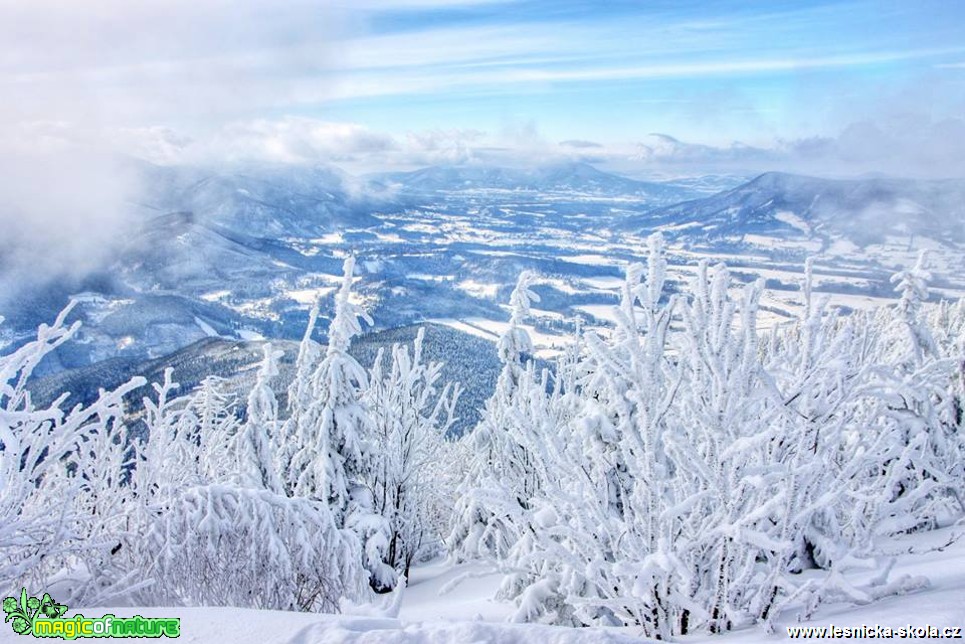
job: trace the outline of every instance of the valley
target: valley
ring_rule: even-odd
[[[428,323],[452,329],[446,342],[464,353],[486,351],[478,339],[494,342],[507,325],[506,301],[519,273],[529,269],[540,275],[534,290],[540,298],[526,324],[538,358],[551,359],[563,351],[576,324],[606,334],[612,324],[626,265],[645,261],[648,235],[659,231],[667,241],[668,291],[681,290],[702,262],[727,264],[735,288],[761,278],[765,283],[760,313],[762,327],[784,324],[801,311],[805,259],[812,256],[814,289],[842,312],[892,303],[896,297],[889,277],[928,249],[932,299],[956,299],[965,294],[965,255],[960,244],[965,192],[964,182],[833,181],[770,172],[746,182],[732,176],[652,183],[607,173],[578,162],[525,172],[496,168],[454,167],[354,178],[334,170],[260,168],[231,174],[143,165],[144,182],[152,199],[131,212],[137,223],[108,266],[75,285],[58,284],[6,303],[5,350],[12,349],[71,300],[77,303],[72,316],[84,323],[76,339],[49,358],[39,373],[88,372],[97,365],[126,365],[122,372],[148,373],[151,362],[164,363],[183,351],[206,353],[210,340],[238,343],[301,339],[311,305],[320,301],[319,340],[323,341],[343,258],[357,257],[355,296],[375,321],[368,334]],[[486,399],[495,371],[482,378],[488,385],[470,395],[475,402]],[[471,370],[447,374],[464,383],[474,379]]]

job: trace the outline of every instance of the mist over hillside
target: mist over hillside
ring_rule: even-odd
[[[585,163],[558,164],[526,170],[484,166],[438,166],[417,171],[356,178],[329,167],[267,165],[217,172],[195,167],[163,167],[137,162],[143,191],[108,261],[84,274],[21,289],[11,280],[4,303],[6,351],[13,349],[72,299],[79,301],[73,315],[84,323],[78,344],[58,350],[41,368],[49,372],[82,367],[115,358],[136,362],[160,358],[208,337],[244,340],[259,338],[299,339],[311,304],[322,300],[322,333],[343,257],[358,257],[358,295],[377,321],[376,330],[434,321],[495,340],[506,318],[502,308],[518,272],[531,268],[542,276],[537,289],[543,300],[531,324],[542,357],[558,354],[565,343],[562,336],[579,320],[584,327],[609,326],[624,266],[642,258],[645,236],[660,231],[670,241],[671,284],[683,285],[697,260],[727,261],[746,282],[762,276],[774,293],[765,304],[778,324],[801,305],[798,291],[805,258],[813,256],[819,287],[844,311],[876,305],[894,297],[889,275],[927,249],[935,275],[934,297],[957,298],[963,290],[963,182],[888,179],[834,180],[770,172],[706,197],[688,183],[645,183],[605,172]]]

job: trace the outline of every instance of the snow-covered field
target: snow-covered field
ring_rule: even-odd
[[[502,577],[479,565],[453,565],[440,561],[414,568],[397,617],[382,617],[387,611],[369,607],[350,607],[349,614],[331,615],[219,607],[161,608],[114,608],[70,609],[67,618],[82,612],[86,617],[112,613],[118,616],[173,617],[181,618],[181,641],[199,643],[252,644],[325,644],[358,643],[455,644],[470,643],[563,644],[649,641],[637,636],[631,629],[577,629],[529,624],[512,624],[507,621],[514,611],[513,603],[494,599]],[[788,641],[787,627],[882,627],[899,628],[932,626],[965,629],[965,537],[947,544],[965,531],[962,525],[895,540],[893,545],[897,560],[890,578],[906,575],[927,578],[929,587],[909,595],[889,597],[863,606],[837,604],[822,606],[810,620],[799,621],[792,611],[778,619],[777,633],[767,634],[757,626],[719,635],[682,636],[681,642],[715,642],[723,644]],[[0,643],[16,643],[24,640],[7,628],[0,630]],[[851,573],[860,581],[880,572],[876,570]],[[915,638],[916,641],[939,641],[935,638]]]

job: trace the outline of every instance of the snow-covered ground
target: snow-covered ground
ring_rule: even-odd
[[[181,618],[181,641],[201,643],[262,644],[409,643],[413,644],[482,643],[554,644],[642,642],[630,629],[572,629],[531,624],[513,624],[506,622],[515,609],[511,603],[494,599],[501,577],[479,565],[451,565],[439,562],[414,569],[397,618],[362,615],[326,615],[220,607],[79,609],[72,607],[67,617],[81,613],[88,617],[111,613],[118,616],[173,617]],[[965,533],[965,527],[954,527],[895,540],[892,550],[898,557],[891,578],[907,575],[927,577],[928,588],[908,595],[890,597],[863,606],[827,605],[820,608],[812,619],[799,622],[792,610],[779,618],[776,633],[768,635],[759,626],[720,635],[693,635],[680,638],[682,642],[715,642],[723,644],[788,641],[787,627],[799,626],[856,628],[877,626],[895,628],[920,627],[965,628],[965,537],[948,544],[956,536]],[[6,626],[0,630],[0,644],[25,641]],[[878,571],[853,572],[855,581],[875,575]],[[939,639],[915,637],[915,641],[935,641]],[[350,611],[364,614],[366,606]]]
[[[965,538],[959,538],[950,545],[945,546],[950,540],[965,533],[965,529],[957,527],[911,536],[895,541],[893,552],[899,554],[890,578],[895,579],[905,575],[926,577],[929,587],[909,595],[888,597],[862,606],[846,605],[828,605],[820,608],[812,619],[799,622],[793,612],[782,615],[775,634],[767,635],[759,629],[748,629],[713,637],[685,637],[682,641],[710,641],[728,644],[781,641],[789,640],[786,628],[799,626],[856,628],[881,626],[895,629],[927,626],[959,628],[960,638],[965,638]],[[853,578],[860,580],[869,578],[881,571],[876,570],[857,574]],[[917,641],[939,641],[935,638],[913,638]]]

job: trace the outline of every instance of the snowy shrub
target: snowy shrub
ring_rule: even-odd
[[[221,393],[218,379],[208,378],[195,393],[170,400],[177,387],[168,371],[163,382],[155,386],[157,401],[144,400],[149,439],[142,448],[133,480],[137,503],[133,518],[142,534],[129,548],[132,564],[156,581],[139,598],[144,603],[218,604],[284,609],[337,611],[342,598],[357,600],[370,575],[364,568],[366,554],[379,539],[362,525],[371,514],[360,477],[370,450],[364,440],[369,420],[360,401],[365,381],[364,371],[346,352],[351,336],[358,331],[357,308],[349,303],[352,262],[347,260],[345,281],[337,299],[329,346],[325,356],[309,337],[318,314],[316,306],[300,350],[296,378],[290,387],[290,418],[279,421],[277,403],[268,383],[277,373],[278,353],[266,344],[258,375],[247,400],[247,417],[240,422],[233,399]]]
[[[383,577],[380,581],[384,587],[392,587],[398,572],[408,576],[410,566],[421,555],[438,551],[444,527],[448,520],[445,480],[437,470],[447,446],[445,435],[455,420],[454,411],[460,388],[447,384],[439,389],[441,362],[425,363],[423,357],[424,330],[420,329],[410,352],[407,346],[393,345],[390,362],[380,349],[370,373],[365,399],[373,420],[373,462],[366,480],[373,502],[373,512],[386,521],[387,539],[382,550]]]
[[[270,609],[337,612],[341,597],[357,598],[361,594],[358,548],[353,532],[336,528],[329,509],[324,503],[304,498],[292,498],[266,490],[217,484],[186,488],[177,495],[173,505],[150,515],[145,533],[139,537],[139,547],[151,553],[150,572],[156,584],[149,589],[152,603],[241,606]]]
[[[0,357],[0,545],[0,587],[7,595],[22,586],[44,587],[57,575],[60,595],[68,601],[101,601],[123,590],[130,577],[118,572],[111,564],[111,556],[122,521],[126,498],[122,483],[127,467],[126,430],[123,425],[123,396],[144,382],[137,378],[110,392],[102,391],[99,399],[88,407],[63,408],[69,396],[65,393],[45,409],[36,409],[26,388],[27,380],[43,358],[77,333],[79,322],[66,327],[65,319],[73,307],[67,307],[51,326],[41,325],[36,340],[5,356]]]
[[[811,262],[805,266],[804,311],[794,324],[761,336],[756,319],[762,283],[745,284],[736,296],[726,266],[701,264],[686,293],[662,300],[666,269],[660,237],[653,236],[647,266],[629,266],[613,335],[583,334],[558,368],[553,388],[504,349],[504,375],[471,439],[476,450],[454,525],[453,544],[463,556],[492,555],[506,574],[501,593],[519,599],[517,618],[571,625],[631,625],[660,640],[695,631],[719,632],[755,622],[769,623],[781,610],[796,604],[809,611],[825,600],[863,601],[916,587],[921,580],[880,577],[859,588],[845,582],[841,572],[854,565],[881,566],[881,538],[927,527],[962,513],[962,308],[943,306],[938,311],[942,331],[933,331],[923,309],[927,276],[922,263],[895,278],[901,298],[893,312],[838,317],[812,289]],[[521,346],[516,307],[503,347]],[[799,575],[808,568],[824,570],[823,577]]]

